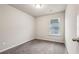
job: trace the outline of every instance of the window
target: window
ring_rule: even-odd
[[[59,35],[60,33],[59,34],[60,30],[59,32],[60,28],[60,19],[58,18],[54,19],[51,19],[50,21],[50,25],[49,23],[50,29],[49,27],[50,31],[50,34],[53,35]]]

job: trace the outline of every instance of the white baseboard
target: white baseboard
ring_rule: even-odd
[[[60,41],[48,39],[44,38],[46,39],[42,38],[36,38],[36,39],[48,41],[60,43],[64,43],[63,44],[66,42],[60,40]]]
[[[5,49],[0,50],[0,54],[1,53],[8,50],[18,46],[23,44],[26,43],[26,42],[22,42],[22,43],[9,47]],[[27,42],[31,41],[31,40],[28,40]],[[35,39],[31,39],[33,40]]]

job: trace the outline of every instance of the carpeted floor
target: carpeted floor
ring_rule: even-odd
[[[61,43],[52,42],[40,40],[33,40],[31,41],[30,41],[21,45],[14,48],[13,48],[1,53],[2,54],[64,54],[65,52],[65,45]]]

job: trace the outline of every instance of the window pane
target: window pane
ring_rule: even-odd
[[[50,28],[51,34],[59,34],[59,24],[58,19],[52,19],[50,22]]]

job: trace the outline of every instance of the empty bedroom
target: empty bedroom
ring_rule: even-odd
[[[73,5],[61,4],[0,4],[0,25],[1,23],[0,28],[0,54],[61,54],[78,53],[77,46],[78,44],[76,40],[72,40],[71,36],[72,37],[75,37],[76,28],[76,24],[77,24],[75,20],[73,19],[76,19],[76,5],[72,4]],[[75,46],[74,48],[72,47]],[[73,34],[75,35],[72,35]],[[75,42],[77,43],[74,43]]]

